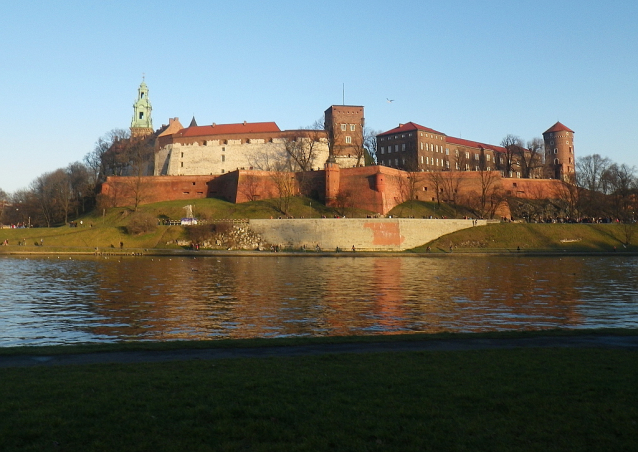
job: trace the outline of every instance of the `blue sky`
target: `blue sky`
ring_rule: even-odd
[[[453,136],[497,145],[506,134],[515,134],[526,140],[538,137],[558,120],[574,130],[576,156],[599,153],[619,163],[638,166],[638,142],[633,136],[638,124],[638,4],[635,0],[598,2],[528,0],[512,1],[322,1],[226,2],[193,0],[188,2],[114,1],[93,3],[84,1],[27,1],[3,5],[3,25],[0,29],[0,117],[4,132],[0,169],[0,188],[10,192],[26,187],[39,175],[82,159],[98,138],[113,128],[129,128],[136,92],[144,72],[148,84],[155,129],[177,116],[185,126],[194,114],[199,124],[273,120],[283,129],[311,125],[331,104],[341,104],[344,83],[346,104],[364,105],[367,126],[383,132],[409,120]]]

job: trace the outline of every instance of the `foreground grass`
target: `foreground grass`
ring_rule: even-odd
[[[613,252],[615,246],[617,252],[630,251],[634,252],[638,251],[638,246],[632,243],[628,246],[624,246],[626,239],[624,226],[617,224],[539,224],[517,223],[498,223],[480,227],[470,228],[446,235],[411,251],[416,252],[425,252],[428,245],[433,252],[447,252],[452,245],[454,252],[470,251],[475,252],[504,251],[516,251],[519,246],[522,251],[529,251],[538,250],[543,251],[590,252]]]
[[[331,355],[290,358],[240,359],[198,362],[0,369],[0,448],[4,451],[55,450],[183,451],[206,450],[310,450],[392,450],[555,451],[636,450],[638,446],[638,357],[635,351],[584,349],[528,349],[455,352],[386,353],[363,355]]]

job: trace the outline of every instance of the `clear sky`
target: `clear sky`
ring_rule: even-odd
[[[4,134],[0,150],[0,188],[10,192],[26,187],[39,175],[82,159],[98,138],[113,128],[129,128],[138,87],[145,73],[155,129],[177,116],[185,126],[194,114],[199,124],[274,121],[283,129],[312,125],[329,105],[342,103],[342,87],[345,83],[345,104],[364,105],[367,126],[383,132],[409,120],[454,136],[496,145],[509,133],[527,140],[538,137],[558,120],[575,131],[576,157],[599,153],[617,162],[638,166],[638,140],[634,140],[638,119],[638,4],[635,0],[583,1],[538,0],[432,1],[252,1],[232,2],[193,0],[187,2],[117,1],[100,2],[30,0],[3,4],[3,23],[0,29],[0,118]]]

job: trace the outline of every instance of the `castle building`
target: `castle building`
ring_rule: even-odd
[[[148,94],[148,88],[143,78],[143,80],[138,89],[138,94],[136,102],[132,105],[134,110],[130,128],[131,132],[131,136],[132,138],[148,136],[154,132],[151,114],[152,108]]]
[[[569,180],[575,174],[574,139],[574,131],[557,121],[553,126],[543,133],[545,148],[545,161],[549,178],[564,180]]]
[[[546,151],[544,164],[540,155],[523,148],[513,151],[502,146],[492,145],[450,136],[438,131],[420,125],[413,122],[408,122],[378,135],[376,154],[378,164],[407,171],[500,171],[502,177],[517,178],[541,178],[549,174],[550,178],[562,178],[559,174],[573,172],[573,138],[566,135],[574,132],[559,123],[544,133]],[[554,146],[554,140],[548,137],[561,136],[562,141]],[[556,156],[550,161],[547,156],[552,152]],[[543,172],[549,165],[553,170]],[[553,151],[549,149],[550,142]]]
[[[363,132],[363,107],[333,106],[326,110],[326,128],[321,130],[304,129],[296,130],[282,130],[273,122],[222,124],[198,125],[194,118],[188,127],[183,127],[177,118],[170,119],[169,124],[158,136],[155,155],[154,176],[186,175],[215,175],[237,170],[296,171],[322,170],[328,160],[334,161],[343,167],[352,167],[363,163]]]

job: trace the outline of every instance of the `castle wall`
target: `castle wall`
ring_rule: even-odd
[[[353,244],[356,250],[379,251],[401,251],[422,245],[443,235],[474,226],[472,220],[382,219],[283,219],[279,220],[250,220],[249,226],[268,243],[297,248],[304,246],[311,251],[318,245],[322,250],[333,251],[338,247],[345,252],[351,251]],[[486,225],[488,220],[478,220],[479,225]]]
[[[509,196],[530,199],[557,198],[562,191],[562,181],[549,179],[522,179],[502,178],[499,172],[406,172],[382,166],[351,168],[338,168],[334,171],[316,171],[280,174],[263,171],[240,170],[220,175],[194,176],[109,177],[102,187],[102,194],[108,198],[113,206],[133,205],[136,195],[140,204],[171,200],[215,197],[238,203],[278,197],[277,177],[288,177],[294,180],[293,195],[301,194],[320,200],[333,207],[352,207],[380,214],[386,214],[396,206],[408,200],[455,202],[459,204],[471,205],[480,196],[487,177],[491,178],[491,192],[502,198]],[[503,202],[496,211],[497,216],[510,217],[510,211]]]
[[[284,162],[288,157],[285,151],[283,138],[261,138],[235,139],[203,139],[198,141],[165,143],[155,154],[155,175],[183,175],[222,174],[237,170],[245,170],[271,167],[277,162]],[[311,164],[312,169],[322,169],[329,155],[327,140],[323,140],[315,143],[316,155]]]

